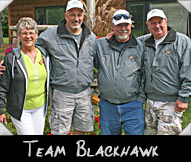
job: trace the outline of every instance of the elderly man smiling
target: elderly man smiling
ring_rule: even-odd
[[[145,81],[145,91],[147,98],[146,110],[145,115],[146,126],[145,133],[150,134],[171,135],[180,133],[182,129],[181,125],[183,112],[188,108],[188,101],[191,90],[191,40],[186,35],[176,32],[171,28],[167,26],[168,21],[166,16],[163,11],[158,9],[154,9],[149,12],[147,16],[147,21],[146,23],[151,34],[146,35],[138,38],[143,41],[145,46],[144,53]]]
[[[141,59],[143,51],[143,44],[135,39],[131,32],[132,25],[132,21],[129,14],[126,10],[119,10],[114,13],[112,24],[112,28],[115,34],[108,40],[104,38],[97,40],[96,59],[96,66],[99,72],[98,77],[98,87],[101,93],[101,99],[99,104],[100,108],[100,126],[102,135],[117,135],[121,134],[122,127],[124,130],[126,135],[139,135],[143,134],[144,128],[144,114],[143,110],[144,94],[140,89],[141,73]]]

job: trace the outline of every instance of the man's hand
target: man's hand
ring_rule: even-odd
[[[4,114],[0,115],[0,122],[3,123],[4,121],[4,124],[7,124],[6,117],[6,116],[7,115]]]
[[[115,33],[113,31],[111,32],[106,35],[106,39],[109,40]]]
[[[4,70],[5,72],[6,68],[5,66],[2,66],[4,60],[3,59],[0,63],[0,75],[4,74],[3,73]]]
[[[179,100],[176,100],[175,107],[175,111],[180,112],[184,112],[188,107],[188,103],[184,103]]]

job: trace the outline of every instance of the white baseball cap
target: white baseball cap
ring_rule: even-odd
[[[162,10],[158,9],[154,9],[150,11],[147,15],[147,20],[148,22],[151,18],[156,17],[160,17],[164,19],[167,19],[165,14]]]
[[[132,22],[129,12],[125,10],[119,9],[121,10],[119,10],[114,13],[112,23],[115,25],[122,24],[120,23],[125,23],[132,24]]]
[[[79,8],[83,10],[84,12],[83,3],[81,1],[77,0],[72,0],[68,1],[66,9],[66,12],[71,9],[74,8]]]

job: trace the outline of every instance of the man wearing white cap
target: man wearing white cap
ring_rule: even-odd
[[[144,94],[140,89],[141,73],[141,59],[143,51],[143,44],[135,39],[135,38],[131,33],[132,22],[131,18],[129,14],[126,10],[119,10],[114,13],[112,24],[113,22],[112,27],[114,34],[108,41],[105,37],[97,40],[96,59],[96,66],[99,72],[98,77],[98,86],[100,93],[101,98],[99,103],[100,111],[100,126],[102,135],[121,135],[122,127],[126,135],[142,135],[144,130],[144,114],[143,110]]]
[[[145,134],[151,134],[170,135],[179,134],[182,129],[182,121],[183,113],[188,107],[188,101],[191,90],[191,40],[186,35],[176,32],[171,28],[166,25],[168,21],[163,11],[158,9],[152,9],[147,15],[147,20],[146,24],[151,34],[146,35],[138,38],[143,41],[145,49],[144,50],[144,57],[145,85],[144,85],[147,98],[146,108],[145,113],[145,117],[146,125]]]
[[[96,37],[88,28],[83,21],[85,12],[84,13],[83,2],[76,0],[69,0],[66,9],[65,18],[58,26],[54,28],[50,28],[41,34],[38,40],[37,44],[44,45],[48,50],[50,54],[51,63],[51,85],[53,92],[53,100],[51,109],[50,118],[51,133],[57,135],[62,135],[67,134],[70,130],[71,124],[75,135],[83,134],[85,132],[93,131],[94,121],[94,114],[93,109],[91,103],[91,92],[90,85],[93,80],[93,59],[94,57],[93,52],[93,48],[95,43]]]

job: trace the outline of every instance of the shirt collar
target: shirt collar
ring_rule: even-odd
[[[118,43],[116,38],[115,35],[113,36],[109,39],[107,40],[111,48],[113,48],[119,51],[121,51],[119,47],[119,43]],[[130,48],[128,47],[133,47],[138,45],[136,38],[135,38],[131,33],[130,38],[126,43],[123,48],[128,48],[126,47]]]
[[[174,42],[176,38],[176,31],[175,31],[170,27],[168,27],[168,31],[169,31],[166,37],[162,43],[160,44],[165,44]],[[150,36],[152,37],[149,37],[146,41],[145,39],[146,46],[150,46],[155,47],[155,41],[153,35]]]

